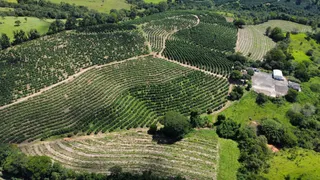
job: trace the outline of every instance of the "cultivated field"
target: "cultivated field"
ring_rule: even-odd
[[[252,25],[246,26],[242,29],[239,29],[238,34],[238,39],[237,43],[236,50],[240,52],[254,60],[262,60],[264,55],[276,45],[276,43],[272,41],[269,37],[265,36],[265,32],[268,27],[280,27],[283,31],[288,32],[295,31],[302,32],[306,32],[311,31],[311,27],[306,25],[303,25],[295,23],[289,21],[277,20],[271,20],[267,22],[257,25]]]
[[[120,165],[124,171],[136,172],[140,173],[143,171],[153,170],[151,171],[156,174],[166,174],[167,176],[176,175],[180,175],[189,179],[217,179],[217,175],[219,160],[219,142],[217,136],[210,130],[203,130],[192,133],[182,140],[174,144],[169,145],[163,144],[159,144],[155,141],[152,141],[152,136],[148,135],[145,131],[131,131],[108,133],[110,134],[86,137],[77,137],[70,139],[50,141],[21,146],[22,151],[30,155],[46,155],[68,167],[77,170],[84,170],[92,172],[108,173],[108,169],[116,165]],[[233,164],[237,159],[228,159],[234,162],[228,162]],[[235,172],[229,174],[229,177],[235,176]]]
[[[0,34],[3,33],[7,34],[11,40],[12,42],[13,40],[13,31],[22,29],[23,30],[26,32],[27,32],[31,29],[37,29],[40,34],[44,34],[47,33],[48,30],[51,22],[55,21],[51,19],[44,20],[33,17],[17,17],[5,16],[0,18]],[[21,23],[20,26],[15,26],[15,21],[17,21],[18,19]],[[27,18],[27,21],[24,19]],[[1,8],[0,10],[1,12]]]
[[[263,34],[265,33],[258,30],[257,26],[250,25],[252,26],[247,26],[243,29],[239,29],[238,34],[238,39],[237,43],[236,50],[240,52],[254,60],[262,60],[264,55],[276,45],[276,43],[272,41],[273,40]]]
[[[128,31],[104,32],[86,33],[88,32],[64,32],[50,36],[46,36],[36,40],[27,42],[14,48],[1,51],[0,56],[0,71],[2,75],[0,80],[5,86],[1,86],[0,106],[11,102],[22,97],[38,92],[41,89],[66,79],[70,76],[81,71],[84,68],[98,64],[102,64],[125,59],[135,56],[148,53],[144,38],[141,33],[136,30]]]
[[[58,3],[65,2],[65,3],[74,4],[78,6],[84,6],[89,8],[90,9],[96,10],[100,12],[107,13],[109,13],[111,9],[118,9],[116,10],[123,9],[130,9],[130,7],[131,5],[125,2],[127,1],[124,0],[48,0],[54,3]]]
[[[0,116],[4,119],[0,123],[0,127],[8,127],[0,130],[0,142],[22,142],[26,140],[31,141],[36,139],[69,132],[76,133],[82,131],[88,134],[93,133],[112,131],[116,129],[125,129],[148,126],[157,120],[157,118],[167,111],[174,110],[183,113],[189,113],[190,108],[197,108],[205,112],[207,108],[218,109],[224,105],[229,86],[227,80],[206,74],[160,59],[154,59],[149,57],[106,66],[99,68],[93,68],[82,75],[75,79],[71,79],[64,84],[22,103],[0,110]]]

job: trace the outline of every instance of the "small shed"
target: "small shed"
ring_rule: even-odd
[[[288,81],[288,87],[298,91],[299,92],[301,92],[301,89],[300,84],[290,81]]]
[[[280,81],[284,80],[283,74],[281,70],[275,69],[274,69],[272,73],[272,77],[277,80],[282,80]]]

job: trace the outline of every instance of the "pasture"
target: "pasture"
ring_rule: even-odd
[[[0,7],[0,12],[5,12],[14,11],[14,8],[2,7]]]
[[[313,51],[313,55],[316,59],[320,60],[320,45],[313,39],[307,40],[307,35],[303,33],[298,33],[300,34],[291,34],[290,38],[291,40],[290,45],[290,49],[293,56],[296,62],[305,62],[310,63],[312,62],[310,58],[307,54],[308,51],[311,50]]]
[[[84,6],[102,13],[109,13],[111,9],[118,9],[116,10],[125,9],[130,9],[130,7],[131,5],[125,2],[127,1],[124,0],[48,0],[54,3],[59,3],[63,2],[76,5],[79,6]]]
[[[156,4],[162,2],[166,2],[166,0],[144,0],[144,2],[148,3],[152,3]],[[173,0],[173,2],[174,2],[174,1]]]
[[[46,20],[33,17],[16,17],[6,16],[0,18],[0,34],[3,33],[7,34],[11,40],[12,42],[13,40],[13,31],[22,29],[23,30],[26,32],[27,32],[31,29],[37,29],[40,34],[46,34],[49,28],[51,22],[55,21],[51,19],[46,19]],[[15,21],[17,21],[18,19],[21,23],[20,26],[15,26]],[[27,18],[27,20],[24,19]]]
[[[259,105],[255,102],[257,95],[255,92],[249,92],[240,99],[240,101],[236,101],[229,107],[221,113],[219,114],[223,114],[228,118],[230,118],[241,124],[247,124],[251,121],[258,121],[262,119],[263,118],[276,118],[280,120],[283,124],[290,125],[289,119],[286,116],[285,112],[286,112],[290,109],[291,105],[285,101],[283,105],[279,106],[270,102],[270,101],[265,104],[262,106]]]
[[[262,175],[269,179],[277,180],[288,179],[302,179],[320,179],[320,173],[319,169],[320,165],[320,154],[314,151],[305,149],[297,148],[292,149],[282,150],[280,152],[276,153],[274,157],[270,161],[271,166],[268,173]]]
[[[217,179],[218,167],[220,170],[219,159],[219,154],[225,152],[219,152],[220,140],[212,130],[202,130],[194,131],[182,140],[173,144],[160,144],[152,140],[152,136],[147,134],[145,129],[133,130],[101,134],[94,136],[89,136],[60,139],[52,141],[43,142],[20,146],[21,150],[27,154],[32,155],[45,155],[51,157],[52,159],[61,163],[65,166],[72,169],[103,173],[109,173],[108,169],[119,164],[125,172],[139,172],[151,170],[156,174],[166,174],[167,176],[176,175],[180,175],[189,179]],[[228,165],[237,164],[237,152],[231,157],[223,157],[223,163],[228,158]],[[235,176],[234,170],[229,176],[232,180]],[[222,148],[229,148],[224,140]],[[234,142],[231,142],[231,148],[235,149]],[[236,166],[230,169],[234,169],[238,166]]]

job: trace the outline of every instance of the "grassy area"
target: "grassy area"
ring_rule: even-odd
[[[17,3],[17,0],[6,0],[7,2],[16,3]]]
[[[0,7],[0,12],[5,12],[14,11],[14,8],[2,7]]]
[[[290,149],[281,151],[274,156],[270,162],[271,166],[267,174],[263,174],[266,178],[276,180],[282,180],[289,175],[291,179],[296,179],[300,177],[302,179],[311,180],[320,179],[320,173],[319,169],[320,165],[320,153],[317,153],[311,150],[302,149],[298,148],[296,149]]]
[[[166,0],[144,0],[144,2],[149,3],[155,3],[156,4],[162,2],[166,2]]]
[[[127,1],[123,0],[86,0],[48,0],[54,3],[59,3],[63,2],[71,4],[74,4],[78,6],[85,6],[89,8],[90,9],[96,10],[100,12],[107,13],[109,13],[111,9],[118,9],[116,10],[123,9],[130,9],[130,7],[131,5],[125,2]]]
[[[312,103],[312,104],[316,103],[319,99],[320,98],[320,94],[316,92],[314,92],[309,88],[314,84],[319,84],[320,86],[320,77],[315,77],[313,78],[312,78],[307,82],[301,84],[301,86],[302,92],[299,93],[298,98],[298,102],[301,104]]]
[[[237,161],[240,155],[240,151],[237,147],[237,143],[234,141],[227,139],[225,139],[219,138],[220,147],[219,150],[219,161],[218,176],[217,180],[234,180],[238,179],[236,177],[237,171],[240,165],[241,164]]]
[[[311,62],[310,57],[306,55],[306,52],[309,50],[313,50],[313,56],[317,58],[320,57],[320,44],[317,44],[315,40],[314,39],[310,39],[309,41],[306,39],[307,35],[303,33],[299,33],[301,34],[291,34],[291,40],[290,47],[292,50],[292,54],[294,57],[296,62],[302,62],[304,61]]]
[[[270,101],[265,104],[262,106],[260,106],[255,103],[256,97],[256,93],[252,92],[250,92],[240,99],[240,101],[234,102],[231,106],[221,113],[219,114],[223,114],[228,118],[230,118],[236,121],[241,124],[245,124],[252,120],[258,121],[264,118],[276,118],[278,119],[285,124],[289,124],[289,119],[285,116],[286,112],[290,109],[291,105],[290,104],[286,102],[286,103],[280,106],[276,105],[271,102]]]
[[[33,17],[27,17],[27,21],[26,22],[25,17],[15,17],[7,16],[3,18],[0,18],[0,22],[2,22],[2,24],[0,24],[0,33],[4,33],[8,35],[10,38],[12,42],[13,38],[13,31],[15,30],[19,30],[21,29],[27,32],[31,29],[37,29],[40,33],[41,34],[45,34],[48,30],[51,22],[55,20],[44,20]],[[16,20],[20,20],[21,22],[20,26],[15,26],[15,22]]]
[[[294,31],[296,30],[299,32],[310,32],[312,31],[311,26],[304,25],[296,23],[290,21],[280,20],[270,20],[266,22],[255,26],[261,33],[265,33],[265,32],[268,27],[272,27],[273,28],[278,27],[282,29],[283,31],[288,32]]]

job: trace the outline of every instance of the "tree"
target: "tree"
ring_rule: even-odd
[[[157,125],[156,124],[152,124],[149,129],[148,132],[148,134],[152,134],[152,135],[156,133],[157,131]]]
[[[284,129],[281,123],[280,123],[276,121],[271,119],[266,119],[268,120],[263,120],[260,126],[259,127],[259,132],[264,135],[265,135],[268,140],[268,142],[272,144],[278,145],[280,144],[284,134]]]
[[[13,44],[19,44],[25,41],[27,41],[28,38],[27,37],[24,31],[23,30],[20,30],[12,32],[14,33],[14,39]]]
[[[35,29],[31,29],[28,34],[29,41],[30,40],[36,39],[40,37],[40,33]]]
[[[122,173],[122,167],[117,165],[112,167],[109,169],[109,170],[111,174],[109,175],[113,176],[117,176]]]
[[[16,20],[15,22],[15,26],[20,26],[21,22],[20,20]]]
[[[160,2],[158,5],[159,12],[163,12],[167,10],[168,9],[168,5],[167,2]]]
[[[235,100],[239,100],[243,95],[244,91],[243,93],[243,88],[239,86],[235,86],[229,96],[229,99],[233,101]]]
[[[235,80],[240,80],[242,77],[242,75],[240,71],[238,70],[233,70],[230,75],[230,79]]]
[[[271,26],[267,27],[265,34],[267,36],[269,36],[272,28],[270,27]]]
[[[193,109],[192,111],[191,109],[190,118],[190,122],[193,128],[194,127],[201,127],[202,122],[201,124],[201,122],[202,118],[201,120],[200,115],[201,114],[199,110],[195,109]]]
[[[66,21],[65,28],[67,30],[69,30],[77,28],[77,19],[73,17],[69,16]]]
[[[220,125],[225,119],[226,121],[226,116],[222,114],[220,114],[219,116],[218,114],[216,125]]]
[[[237,19],[239,20],[234,20],[234,22],[233,22],[235,26],[237,26],[239,28],[244,28],[242,27],[246,24],[244,20],[242,19]]]
[[[259,93],[256,99],[256,103],[260,105],[262,105],[268,101],[268,97],[262,93]]]
[[[161,130],[165,136],[176,139],[180,139],[184,137],[184,135],[185,135],[191,131],[191,126],[187,118],[178,112],[170,111],[166,113],[164,117],[163,122],[164,127]]]
[[[222,121],[220,125],[217,126],[217,133],[219,136],[219,137],[232,139],[236,139],[240,126],[239,124],[238,124],[234,121],[230,119],[229,119]]]
[[[47,34],[50,34],[48,35],[52,34],[62,31],[65,29],[65,25],[62,21],[57,19],[57,20],[51,23]]]
[[[9,47],[10,47],[10,38],[5,34],[1,34],[0,43],[0,45],[1,49],[5,49]]]
[[[287,95],[285,95],[285,98],[287,101],[292,103],[297,101],[298,92],[296,90],[289,88]]]
[[[269,36],[271,38],[275,41],[277,42],[283,40],[285,37],[283,33],[281,28],[277,27],[276,27],[273,29],[272,30]]]
[[[26,164],[27,173],[30,175],[28,176],[33,178],[31,179],[43,179],[51,174],[52,168],[52,162],[50,158],[46,156],[32,156],[27,158],[29,159],[28,160]]]

